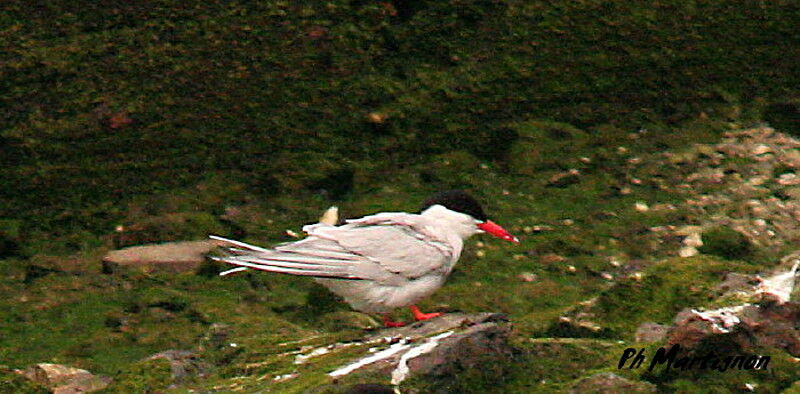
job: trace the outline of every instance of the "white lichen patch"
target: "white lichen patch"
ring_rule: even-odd
[[[800,260],[795,260],[792,268],[788,271],[776,274],[767,278],[762,279],[758,287],[756,294],[766,298],[771,299],[780,304],[782,304],[789,301],[792,292],[794,288],[797,272],[800,265]]]
[[[311,358],[321,356],[330,353],[331,351],[349,347],[363,344],[365,342],[360,342],[352,342],[338,343],[325,346],[314,349],[307,353],[303,354],[298,354],[295,358],[294,364],[302,364],[306,362]]]
[[[741,321],[738,315],[743,311],[745,307],[752,305],[748,303],[733,307],[729,307],[703,312],[693,309],[691,311],[698,319],[712,323],[713,331],[719,333],[729,333],[734,326],[738,325]]]
[[[438,346],[439,340],[447,337],[453,334],[453,331],[448,331],[430,338],[424,343],[415,347],[404,354],[399,361],[397,366],[392,373],[391,385],[399,385],[407,376],[410,371],[408,365],[408,361],[423,354],[430,352]]]
[[[344,376],[362,367],[393,356],[394,355],[411,347],[407,340],[403,339],[387,348],[370,356],[361,359],[344,367],[338,369],[328,374],[329,376],[334,377]]]

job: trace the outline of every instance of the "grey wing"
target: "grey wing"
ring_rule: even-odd
[[[219,261],[238,266],[279,273],[327,278],[348,279],[369,279],[389,284],[408,279],[418,278],[433,271],[448,272],[452,265],[453,256],[452,249],[442,243],[428,239],[409,226],[397,224],[359,226],[349,225],[336,227],[332,226],[315,226],[309,229],[310,236],[300,241],[278,245],[272,249],[266,249],[236,241],[221,239],[235,246],[227,248],[229,256],[213,258]]]
[[[445,244],[428,238],[409,226],[398,224],[382,224],[384,225],[348,226],[326,229],[320,232],[319,236],[333,236],[336,243],[351,253],[363,256],[378,264],[385,270],[402,276],[409,279],[421,277],[433,271],[448,272],[452,266],[453,260],[452,248]]]
[[[317,277],[319,278],[389,280],[392,275],[370,260],[348,251],[334,241],[311,236],[303,240],[279,245],[271,249],[267,249],[237,241],[216,237],[214,239],[225,241],[234,246],[224,248],[228,255],[223,257],[212,257],[212,259],[241,267],[286,274]]]

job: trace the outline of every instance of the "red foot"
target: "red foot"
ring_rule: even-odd
[[[429,313],[424,313],[420,311],[418,307],[414,305],[409,307],[411,311],[414,316],[415,320],[419,321],[426,320],[437,317],[442,315],[443,314],[439,312]]]
[[[402,327],[405,326],[405,323],[392,321],[389,315],[387,314],[388,315],[384,315],[384,326],[388,328]]]

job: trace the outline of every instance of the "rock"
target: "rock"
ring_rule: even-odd
[[[659,324],[651,322],[645,322],[640,325],[637,329],[635,336],[635,342],[655,342],[660,341],[666,336],[669,326]]]
[[[763,297],[761,299],[772,301],[781,304],[788,302],[794,289],[795,285],[798,268],[800,265],[800,260],[794,260],[793,264],[791,269],[787,271],[778,273],[762,280],[757,289],[757,294]]]
[[[558,173],[550,177],[546,186],[551,187],[562,188],[574,184],[578,183],[580,180],[579,175],[580,175],[579,171],[575,170],[570,170],[570,171]]]
[[[757,347],[769,347],[783,349],[796,357],[800,355],[800,328],[795,324],[800,318],[800,303],[790,300],[795,282],[795,276],[800,265],[795,253],[783,259],[780,268],[771,275],[761,280],[757,286],[753,286],[746,275],[728,275],[720,287],[730,289],[724,294],[729,298],[732,293],[741,294],[740,298],[756,301],[760,298],[761,302],[757,304],[748,302],[735,306],[703,311],[692,309],[685,309],[676,316],[674,326],[668,331],[668,343],[692,348],[714,337],[724,336],[742,349],[755,351]]]
[[[149,271],[186,272],[196,270],[205,260],[205,255],[222,242],[209,240],[206,241],[187,241],[129,247],[109,252],[103,259],[104,265],[134,266]]]
[[[537,280],[537,275],[533,273],[529,272],[524,272],[517,275],[518,279],[523,282],[533,282]]]
[[[699,253],[698,249],[692,246],[685,246],[681,248],[680,248],[678,253],[680,257],[686,258],[695,256],[699,254]]]
[[[511,358],[512,349],[508,342],[510,327],[504,314],[486,313],[469,315],[458,313],[450,313],[434,319],[411,324],[405,327],[385,329],[371,335],[364,337],[362,341],[329,345],[298,355],[305,363],[313,363],[315,354],[328,354],[357,345],[389,343],[388,347],[363,353],[355,359],[328,374],[338,380],[354,375],[367,376],[376,383],[398,385],[412,377],[430,378],[436,381],[455,378],[458,372],[477,368],[481,368],[492,373],[497,372],[497,377],[501,377],[500,362]],[[376,381],[376,377],[382,377],[383,381]]]
[[[682,243],[683,245],[697,248],[703,246],[703,241],[702,241],[700,233],[692,233],[683,240]]]
[[[656,386],[647,382],[634,381],[627,379],[615,374],[606,372],[593,375],[589,377],[582,379],[577,382],[569,389],[568,393],[618,393],[622,392],[629,393],[643,393],[656,392]]]
[[[208,373],[209,365],[201,360],[199,355],[191,351],[175,350],[167,350],[153,355],[147,358],[147,360],[156,360],[163,359],[169,361],[172,377],[176,384],[182,383],[197,377],[204,377]]]
[[[547,254],[540,256],[539,261],[543,264],[554,264],[563,262],[567,260],[566,258],[557,254],[550,253],[552,254]]]
[[[76,368],[58,364],[40,363],[27,369],[23,374],[32,381],[53,390],[53,393],[64,394],[90,392],[102,390],[110,384],[112,380],[110,377],[98,376],[94,375],[86,370]]]

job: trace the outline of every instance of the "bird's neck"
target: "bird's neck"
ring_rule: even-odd
[[[462,241],[479,232],[475,219],[468,215],[450,210],[440,205],[434,205],[421,213],[421,216],[431,219],[440,230],[450,232],[456,234]]]

